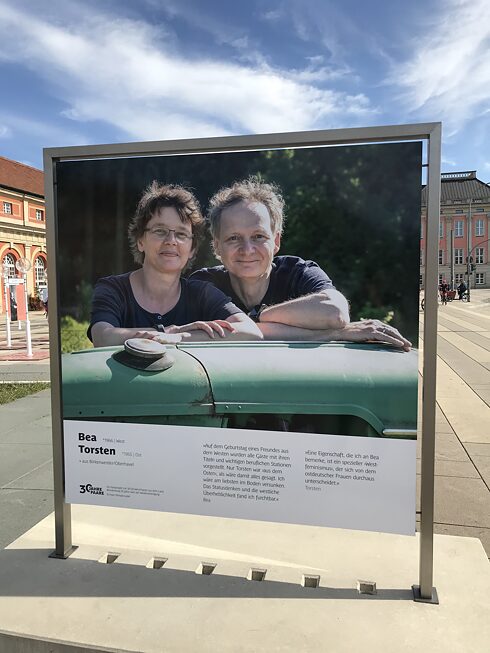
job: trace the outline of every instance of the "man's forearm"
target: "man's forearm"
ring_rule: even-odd
[[[389,345],[407,351],[411,349],[411,344],[397,329],[377,320],[366,320],[357,322],[352,322],[339,329],[308,329],[275,323],[259,323],[265,340],[309,341],[326,342],[340,341],[344,342],[367,343],[377,342]]]
[[[335,329],[309,329],[301,327],[290,326],[285,324],[270,322],[260,322],[258,326],[263,334],[264,340],[295,341],[306,341],[327,342],[337,340],[341,340],[341,330]]]
[[[278,323],[289,326],[317,330],[343,328],[349,321],[348,303],[344,296],[338,291],[331,289],[305,296],[266,308],[260,314],[260,323]]]

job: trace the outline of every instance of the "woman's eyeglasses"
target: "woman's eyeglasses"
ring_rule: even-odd
[[[161,227],[157,227],[153,228],[148,228],[144,229],[145,232],[149,232],[152,237],[160,241],[164,241],[168,239],[171,233],[173,233],[176,241],[180,243],[185,243],[189,240],[193,240],[193,236],[188,234],[187,232]]]

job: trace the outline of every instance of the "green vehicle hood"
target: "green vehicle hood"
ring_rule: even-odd
[[[218,347],[212,343],[190,343],[180,347],[199,360],[207,372],[217,414],[242,412],[255,413],[343,414],[361,417],[381,433],[385,429],[416,429],[418,369],[418,351],[405,352],[384,346],[361,344],[322,343],[268,343],[221,343]]]
[[[62,355],[62,390],[63,414],[65,418],[126,417],[156,415],[180,415],[184,413],[196,415],[211,414],[214,410],[210,387],[206,373],[201,364],[193,357],[173,347],[168,348],[169,353],[175,360],[174,365],[168,369],[160,372],[144,372],[126,366],[116,361],[112,356],[116,352],[121,351],[122,347],[106,347],[76,352]]]
[[[125,366],[113,359],[111,354],[122,349],[108,347],[62,355],[63,403],[64,418],[80,418],[185,415],[223,415],[241,413],[354,415],[365,420],[380,434],[385,430],[416,430],[418,367],[418,351],[404,352],[387,347],[367,344],[250,342],[244,343],[191,343],[168,348],[175,361],[173,367],[160,372],[143,372]]]

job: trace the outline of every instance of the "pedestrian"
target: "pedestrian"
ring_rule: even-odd
[[[43,288],[40,294],[40,298],[42,302],[44,309],[44,315],[47,319],[48,315],[48,292],[47,288]]]
[[[442,305],[447,305],[447,301],[448,297],[447,297],[449,289],[449,286],[445,279],[442,279],[442,280],[439,286],[439,289]]]
[[[467,289],[467,287],[463,279],[459,285],[458,285],[457,289],[459,297],[459,300],[462,300],[465,293],[466,293]]]

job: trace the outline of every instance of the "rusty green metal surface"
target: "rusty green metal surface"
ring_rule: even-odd
[[[113,356],[121,347],[107,347],[64,355],[62,359],[63,414],[65,419],[105,419],[151,423],[209,426],[231,426],[252,428],[257,416],[277,416],[287,430],[314,430],[318,432],[345,432],[354,434],[381,435],[384,431],[413,432],[400,437],[415,437],[417,415],[418,351],[404,352],[377,345],[327,343],[191,343],[168,348],[176,363],[170,369],[151,373],[132,369],[116,361]],[[326,416],[348,416],[354,420],[342,427]],[[260,428],[283,428],[265,418]],[[361,430],[355,420],[370,426],[367,431]],[[308,423],[300,416],[314,416]]]
[[[115,352],[121,351],[122,347],[105,347],[62,355],[62,387],[63,417],[67,419],[147,416],[194,415],[214,415],[214,410],[208,378],[201,364],[193,357],[173,347],[169,347],[169,353],[176,361],[170,369],[159,372],[144,372],[122,365],[112,357]]]
[[[386,429],[401,430],[416,430],[417,411],[418,355],[416,350],[405,352],[385,346],[365,344],[315,343],[222,343],[219,347],[211,343],[189,344],[179,347],[195,356],[205,368],[209,377],[217,414],[241,413],[353,415],[366,421],[379,433]]]

